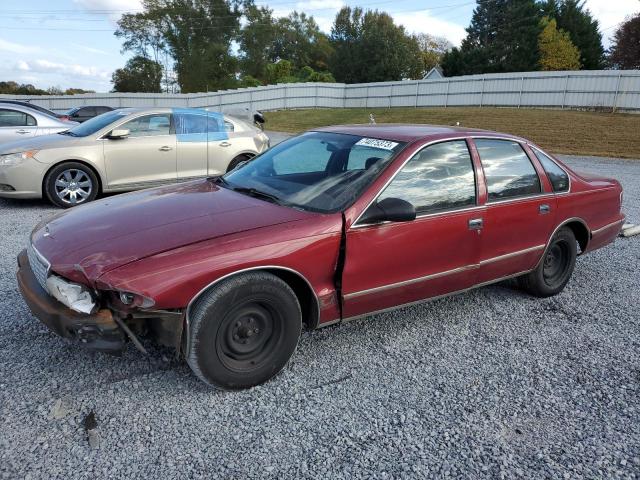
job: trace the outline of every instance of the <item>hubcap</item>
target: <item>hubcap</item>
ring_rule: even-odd
[[[83,202],[91,195],[93,188],[93,184],[90,177],[84,171],[76,169],[69,169],[60,173],[55,182],[55,190],[57,196],[63,203],[75,205]]]
[[[268,302],[252,300],[236,307],[225,316],[215,341],[215,346],[218,356],[224,365],[231,370],[241,372],[247,372],[261,367],[268,361],[280,342],[282,335],[281,321],[278,312]]]

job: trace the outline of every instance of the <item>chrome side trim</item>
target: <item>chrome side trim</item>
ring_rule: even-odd
[[[190,341],[190,320],[189,320],[191,308],[196,301],[204,292],[218,283],[226,279],[235,275],[251,271],[272,269],[286,271],[294,274],[304,280],[312,292],[315,300],[318,323],[320,320],[320,303],[317,295],[311,284],[307,278],[299,272],[291,268],[275,265],[261,265],[231,272],[223,276],[218,278],[201,289],[190,301],[185,310],[185,328],[184,333],[187,337],[185,357],[189,355],[191,346]]]
[[[480,265],[484,265],[494,263],[499,261],[506,260],[510,258],[532,252],[545,249],[546,245],[547,244],[543,244],[518,251],[494,257],[480,261]]]
[[[345,300],[359,297],[360,296],[378,292],[409,285],[442,277],[477,269],[484,265],[509,259],[521,255],[540,250],[545,249],[547,245],[539,245],[534,247],[483,260],[476,264],[472,264],[457,268],[424,276],[408,280],[380,286],[360,291],[350,293],[343,296]]]
[[[483,206],[471,206],[473,207],[468,207],[450,210],[438,211],[440,212],[426,213],[421,215],[417,215],[415,221],[420,220],[424,218],[430,218],[437,217],[445,215],[454,215],[459,213],[463,213],[481,210],[483,210],[487,207]],[[354,224],[349,230],[355,230],[367,227],[383,225],[394,223],[398,223],[399,222],[383,221],[384,222],[370,223]]]
[[[625,218],[623,218],[619,220],[611,223],[592,231],[591,234],[594,235],[598,234],[621,223],[625,222]]]
[[[488,200],[486,204],[487,207],[498,204],[513,203],[520,201],[525,201],[534,199],[538,199],[555,198],[555,193],[542,192],[542,193],[508,198],[499,200]]]
[[[343,295],[345,300],[377,292],[400,287],[434,279],[479,268],[479,264],[473,264],[462,267],[429,275],[408,280],[380,286]]]
[[[485,286],[503,281],[508,279],[517,277],[531,272],[533,270],[527,270],[486,282],[476,284],[468,288],[462,289],[437,296],[406,303],[354,316],[343,319],[342,322],[347,322],[377,314],[396,310],[402,308],[429,302],[456,295],[463,293]],[[336,322],[319,325],[321,328],[338,322]]]

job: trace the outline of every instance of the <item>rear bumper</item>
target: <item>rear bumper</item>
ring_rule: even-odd
[[[41,287],[33,273],[25,249],[18,257],[18,266],[17,279],[20,291],[32,314],[57,335],[76,341],[88,348],[109,353],[118,353],[123,349],[125,342],[125,334],[114,320],[111,311],[103,309],[94,314],[88,315],[73,311],[52,297]]]

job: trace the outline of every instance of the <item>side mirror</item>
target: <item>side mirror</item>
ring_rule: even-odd
[[[128,129],[115,129],[111,131],[111,132],[108,136],[109,139],[121,139],[125,138],[130,135],[130,130]]]
[[[404,200],[397,198],[386,198],[373,204],[368,208],[360,219],[359,223],[370,224],[386,221],[397,222],[406,222],[415,220],[416,216],[416,211],[414,206],[410,203]]]

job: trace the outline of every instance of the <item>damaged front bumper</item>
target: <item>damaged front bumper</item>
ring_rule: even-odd
[[[107,309],[102,309],[93,314],[85,314],[77,312],[67,307],[51,296],[40,286],[31,268],[26,250],[18,255],[18,265],[17,280],[22,295],[32,313],[52,331],[62,337],[74,340],[91,349],[109,353],[118,353],[122,351],[126,340],[125,333],[116,322],[111,311]]]

